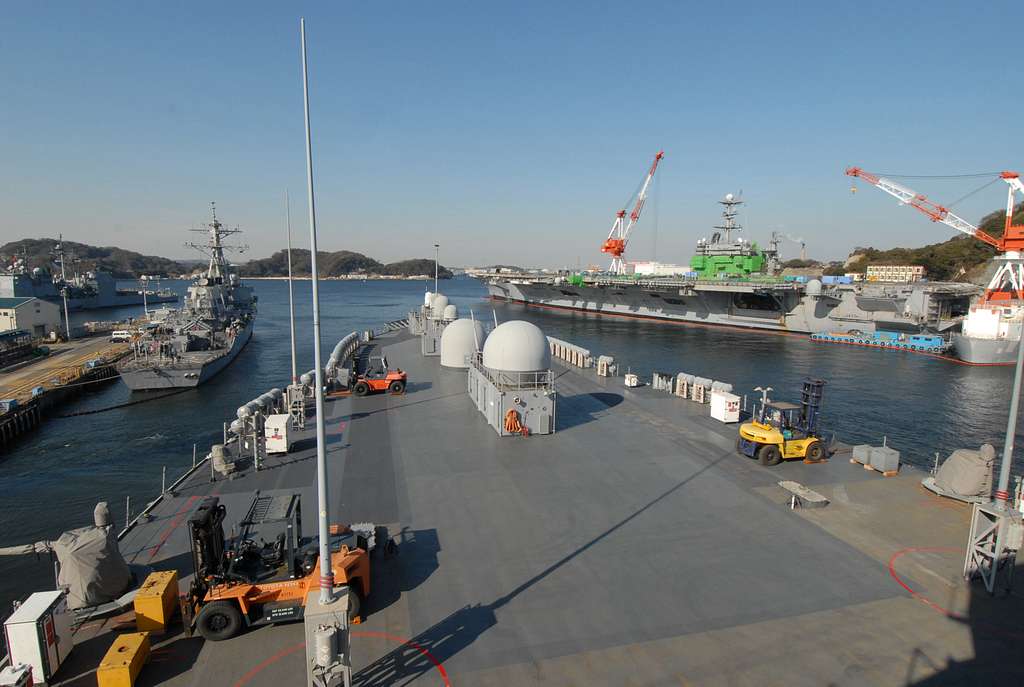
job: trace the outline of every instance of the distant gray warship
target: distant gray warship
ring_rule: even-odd
[[[164,288],[152,288],[147,277],[142,278],[138,286],[129,288],[119,286],[114,276],[110,273],[98,270],[71,275],[65,273],[64,261],[79,263],[78,259],[65,254],[61,239],[53,248],[54,262],[62,268],[55,274],[43,266],[29,269],[26,256],[15,256],[11,263],[0,270],[0,297],[34,297],[59,303],[66,296],[67,310],[72,311],[164,303],[178,301],[178,296],[174,291]]]
[[[232,272],[224,257],[223,238],[239,231],[225,228],[217,218],[214,208],[213,221],[200,231],[209,231],[209,242],[205,245],[188,244],[208,254],[210,258],[208,271],[189,286],[184,306],[153,322],[156,326],[133,342],[133,355],[119,366],[122,379],[131,390],[149,390],[197,386],[214,376],[234,359],[251,338],[256,314],[256,298],[249,287],[242,285],[236,273]]]

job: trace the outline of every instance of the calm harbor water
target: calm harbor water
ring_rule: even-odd
[[[1012,372],[1011,368],[973,368],[915,354],[815,343],[804,337],[772,335],[716,328],[657,323],[530,308],[509,304],[491,304],[479,282],[465,278],[442,282],[441,288],[465,314],[471,307],[481,318],[526,319],[537,323],[546,333],[616,357],[623,372],[627,367],[649,380],[651,371],[688,372],[733,383],[736,392],[754,398],[753,386],[771,386],[778,400],[798,400],[801,379],[810,375],[826,379],[823,425],[846,442],[880,442],[883,435],[908,461],[929,467],[937,450],[944,457],[955,448],[991,442],[1001,451]],[[57,537],[63,529],[89,524],[95,502],[107,499],[119,525],[124,521],[125,496],[130,496],[136,512],[159,492],[162,467],[167,466],[169,481],[191,465],[193,442],[202,454],[221,436],[221,421],[233,419],[236,407],[270,388],[285,386],[290,375],[287,288],[285,281],[253,281],[261,310],[252,342],[225,371],[198,389],[138,405],[91,415],[47,421],[40,430],[0,455],[2,547]],[[419,304],[430,282],[327,281],[321,287],[324,355],[343,335],[400,318]],[[13,599],[52,585],[52,567],[47,558],[0,558],[0,617],[6,616]],[[310,281],[296,282],[300,372],[312,367]],[[81,396],[66,411],[106,408],[135,398],[118,382]],[[111,319],[140,314],[142,307],[74,314],[73,321]],[[184,293],[184,281],[164,284]]]

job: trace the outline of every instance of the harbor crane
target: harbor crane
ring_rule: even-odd
[[[1012,225],[1015,194],[1019,193],[1024,197],[1024,185],[1016,172],[1004,171],[997,175],[1008,184],[1008,193],[1004,231],[1000,238],[995,238],[971,223],[956,215],[947,208],[930,200],[926,196],[884,177],[866,171],[858,167],[851,167],[846,170],[846,175],[861,179],[896,198],[901,204],[911,206],[926,215],[934,222],[941,222],[996,248],[1001,253],[997,258],[1001,264],[986,289],[982,302],[1001,301],[1015,299],[1024,300],[1024,225]]]
[[[625,266],[622,256],[624,252],[631,232],[639,218],[646,200],[649,187],[658,166],[664,155],[664,151],[659,151],[656,155],[652,164],[636,195],[635,203],[627,224],[625,209],[619,210],[607,238],[602,245],[601,251],[613,255],[609,271],[617,275],[625,274]]]

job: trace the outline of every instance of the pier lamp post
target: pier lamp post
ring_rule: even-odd
[[[329,524],[328,477],[326,468],[323,369],[321,357],[321,332],[318,281],[316,221],[310,125],[305,26],[303,18],[300,23],[301,39],[306,161],[311,261],[312,307],[314,358],[317,455],[316,462],[318,505],[319,565],[320,571],[320,603],[327,606],[333,602],[334,575],[331,564]]]
[[[1010,592],[1017,551],[1021,548],[1024,531],[1021,512],[1011,507],[1009,493],[1009,475],[1012,461],[1024,366],[1024,336],[1020,337],[1017,347],[1017,353],[1002,460],[994,498],[991,503],[975,503],[972,510],[970,537],[964,567],[964,577],[969,580],[980,576],[989,594],[994,594],[996,583],[1000,570],[1004,570],[1005,591]]]

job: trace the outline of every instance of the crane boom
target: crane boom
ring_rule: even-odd
[[[893,181],[856,167],[850,167],[845,171],[848,176],[859,178],[895,197],[903,204],[910,205],[935,221],[943,223],[995,247],[1000,253],[996,260],[1000,263],[981,300],[982,305],[1013,300],[1024,301],[1024,226],[1012,224],[1015,194],[1020,193],[1024,196],[1024,187],[1017,172],[1005,171],[998,175],[1009,187],[1003,236],[997,239],[924,196]]]
[[[656,155],[652,164],[637,194],[636,201],[627,224],[625,219],[626,215],[625,210],[619,210],[616,214],[616,218],[606,240],[602,243],[601,251],[613,256],[609,270],[615,274],[625,274],[625,267],[622,257],[630,234],[640,216],[647,197],[648,189],[660,162],[664,156],[664,151],[659,151]]]
[[[929,217],[935,222],[941,222],[961,232],[974,237],[997,248],[1001,248],[999,240],[991,236],[974,225],[953,213],[947,208],[933,202],[924,195],[884,177],[880,177],[857,167],[850,167],[845,171],[848,176],[859,178],[896,198],[903,204],[911,206]]]

